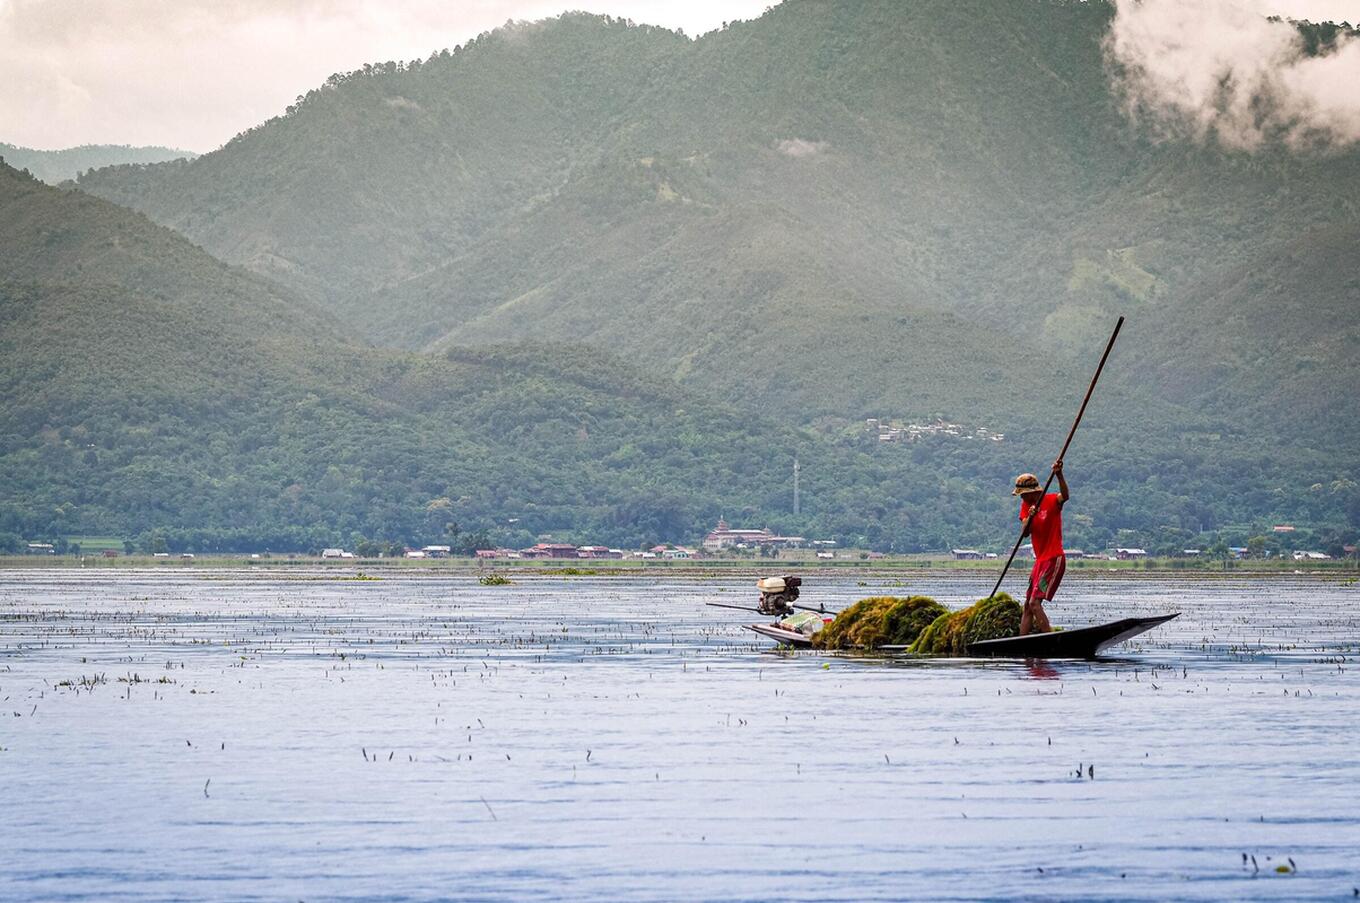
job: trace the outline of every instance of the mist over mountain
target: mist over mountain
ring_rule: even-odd
[[[135,147],[123,145],[86,145],[55,150],[37,150],[0,142],[0,158],[16,169],[27,170],[40,180],[53,185],[73,179],[87,170],[123,164],[150,164],[179,159],[191,159],[198,155],[192,152],[156,146]]]
[[[1359,152],[1341,147],[1301,152],[1267,140],[1251,151],[1150,133],[1128,118],[1104,48],[1114,10],[1103,3],[788,0],[762,17],[691,41],[665,30],[582,14],[502,29],[418,63],[380,65],[330,79],[280,116],[195,160],[105,168],[81,177],[81,189],[135,209],[259,278],[260,292],[302,315],[286,333],[347,349],[324,353],[322,386],[401,417],[365,427],[371,408],[354,408],[341,430],[374,437],[414,416],[412,431],[468,428],[493,416],[479,386],[510,381],[514,408],[543,411],[548,396],[567,406],[548,420],[570,424],[583,404],[615,426],[579,457],[559,457],[550,439],[576,430],[524,428],[535,442],[520,448],[472,432],[486,453],[458,479],[475,485],[482,466],[502,467],[498,492],[464,491],[478,517],[517,517],[526,485],[570,475],[576,498],[534,529],[610,530],[631,540],[628,492],[686,498],[650,520],[693,532],[717,512],[904,549],[997,539],[1010,529],[1004,487],[1018,469],[1039,469],[1058,446],[1103,340],[1118,313],[1131,318],[1070,462],[1082,484],[1082,518],[1070,527],[1083,544],[1106,543],[1124,529],[1173,543],[1202,529],[1289,519],[1354,531],[1358,526],[1355,397]],[[1007,434],[1005,443],[879,445],[863,433],[863,417],[931,419],[936,415]],[[446,367],[472,408],[412,409],[373,369]],[[789,517],[786,468],[796,447],[813,465],[816,505],[800,522]],[[401,511],[452,490],[445,465],[422,460],[401,470],[424,481]],[[608,381],[553,395],[594,352],[608,351]],[[601,468],[625,447],[628,475]],[[260,372],[294,372],[291,353]],[[642,454],[632,418],[654,437]]]

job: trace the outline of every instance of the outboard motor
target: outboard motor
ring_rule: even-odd
[[[760,613],[780,617],[790,615],[794,612],[792,603],[798,599],[801,578],[796,576],[777,576],[759,579],[757,585],[760,592],[760,600],[757,608]]]

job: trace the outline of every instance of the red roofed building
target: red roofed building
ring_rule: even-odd
[[[707,551],[715,551],[742,546],[751,546],[767,544],[777,539],[768,529],[755,530],[731,528],[724,519],[720,518],[715,528],[703,539],[702,546]]]
[[[539,543],[523,551],[524,558],[553,559],[575,559],[579,557],[577,547],[571,544],[557,543]]]

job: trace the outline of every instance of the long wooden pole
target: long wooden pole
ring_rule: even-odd
[[[1063,460],[1082,418],[1124,322],[1124,317],[1120,316],[1097,367],[1061,450],[1056,460]],[[991,594],[993,598],[999,590],[1025,536],[1041,506],[1034,504]],[[1050,471],[1048,478],[1044,485],[1042,498],[1046,496],[1054,478],[1054,472]]]

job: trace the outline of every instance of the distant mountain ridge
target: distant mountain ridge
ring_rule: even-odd
[[[446,524],[459,524],[457,543],[528,545],[542,535],[623,545],[692,541],[721,514],[783,530],[902,549],[987,535],[1006,523],[999,509],[1009,501],[979,480],[968,486],[944,460],[906,473],[868,437],[841,443],[708,400],[595,349],[544,343],[452,348],[438,355],[368,348],[343,337],[316,304],[256,274],[222,263],[146,217],[76,190],[55,189],[7,166],[0,166],[0,514],[0,534],[34,537],[92,534],[164,539],[170,548],[191,550],[304,549],[369,540],[421,543],[447,541]],[[803,513],[792,516],[790,473],[795,454],[803,464]],[[1000,467],[1001,449],[992,449],[989,468]]]
[[[267,279],[224,264],[139,215],[78,191],[55,189],[0,165],[0,465],[0,534],[50,538],[73,534],[137,536],[179,550],[303,549],[358,541],[427,542],[446,539],[446,524],[459,524],[458,543],[526,545],[543,534],[631,546],[658,541],[692,541],[722,513],[740,522],[879,548],[915,551],[1004,542],[1014,516],[1007,488],[1017,463],[1042,459],[1059,424],[994,443],[939,436],[910,445],[880,443],[876,433],[820,434],[712,402],[593,348],[538,344],[463,348],[429,355],[360,347],[342,336],[320,307]],[[1165,548],[1204,528],[1271,518],[1327,525],[1332,542],[1347,519],[1360,522],[1360,495],[1353,481],[1330,477],[1318,489],[1259,468],[1282,465],[1290,475],[1326,473],[1334,464],[1315,451],[1227,441],[1233,428],[1205,420],[1194,437],[1156,439],[1156,453],[1123,426],[1118,394],[1111,394],[1090,418],[1079,443],[1080,503],[1070,512],[1069,539],[1090,548],[1119,539]],[[795,454],[802,463],[802,514],[792,514],[791,467]]]
[[[54,185],[70,180],[89,170],[117,165],[134,164],[145,165],[180,159],[194,159],[197,153],[158,146],[88,145],[52,150],[38,150],[0,142],[0,159],[17,169],[25,169],[44,182]]]
[[[645,522],[693,532],[717,512],[792,532],[831,534],[888,549],[996,541],[1013,519],[1005,489],[1017,470],[1046,467],[1116,314],[1130,319],[1069,460],[1082,491],[1070,525],[1075,542],[1181,542],[1208,530],[1272,518],[1357,531],[1360,430],[1348,408],[1360,385],[1354,316],[1360,156],[1245,155],[1148,139],[1124,119],[1109,91],[1099,44],[1111,13],[1105,3],[788,0],[762,17],[695,40],[584,13],[493,32],[450,54],[334,77],[289,111],[198,160],[102,169],[80,179],[81,189],[136,209],[254,276],[235,270],[228,295],[257,278],[263,306],[304,312],[281,332],[329,351],[285,354],[259,371],[278,374],[280,398],[345,396],[343,424],[326,437],[369,436],[404,449],[396,471],[378,466],[380,453],[338,449],[367,463],[327,482],[338,524],[410,523],[419,496],[459,485],[479,518],[527,516],[539,528],[633,537]],[[931,420],[937,415],[1007,434],[1005,443],[931,442],[881,448],[862,418]],[[117,234],[101,236],[51,274],[94,283],[111,265],[127,287],[186,279],[157,271],[160,262],[106,260]],[[789,517],[787,468],[798,448],[812,505],[800,521]],[[484,451],[476,467],[420,456],[445,434]],[[68,226],[6,238],[37,260]],[[20,379],[12,407],[30,412],[16,436],[48,436]],[[80,368],[35,321],[28,346]],[[190,328],[156,335],[166,350],[207,340]],[[400,473],[401,503],[386,507],[377,473]],[[608,378],[584,384],[573,375],[596,353]],[[179,369],[149,366],[159,384],[179,384]],[[320,525],[325,507],[314,495],[302,522]],[[293,424],[291,400],[260,413]],[[231,457],[230,472],[253,473],[248,458]],[[528,497],[561,482],[551,504]],[[190,283],[209,259],[183,262]],[[28,299],[66,290],[24,287]],[[258,430],[238,406],[238,430]]]
[[[746,417],[697,401],[599,354],[558,347],[464,349],[436,357],[361,348],[337,335],[313,305],[249,273],[227,266],[140,215],[76,191],[55,190],[6,166],[0,166],[0,507],[0,531],[27,536],[158,531],[199,548],[301,548],[368,538],[437,541],[447,522],[525,542],[542,530],[615,542],[686,538],[694,522],[723,503],[767,492],[778,475],[757,471],[736,480],[758,441],[781,434],[772,424],[748,438]],[[691,459],[701,453],[706,471],[702,484],[691,483],[702,471]],[[686,451],[683,438],[703,432],[705,440]]]
[[[289,111],[197,161],[100,170],[80,182],[87,190],[146,212],[224,258],[269,275],[318,300],[365,339],[398,347],[439,348],[509,340],[568,339],[623,352],[651,371],[716,395],[805,418],[855,418],[889,411],[993,419],[1015,406],[998,384],[1022,384],[1045,396],[1070,383],[1113,316],[1128,312],[1144,339],[1131,344],[1130,397],[1163,390],[1190,405],[1209,395],[1249,408],[1257,402],[1257,383],[1231,357],[1203,366],[1224,344],[1185,345],[1181,331],[1232,271],[1267,265],[1309,229],[1349,230],[1360,216],[1336,186],[1360,186],[1360,152],[1321,157],[1255,156],[1149,141],[1124,119],[1110,90],[1100,44],[1112,12],[1106,3],[787,0],[760,17],[690,41],[670,32],[582,14],[502,29],[416,64],[376,66],[332,79]],[[1317,429],[1318,420],[1295,418],[1349,360],[1308,373],[1263,356],[1272,383],[1270,419],[1292,430]],[[1042,346],[1043,364],[1019,349]],[[1359,338],[1349,319],[1336,327]]]

